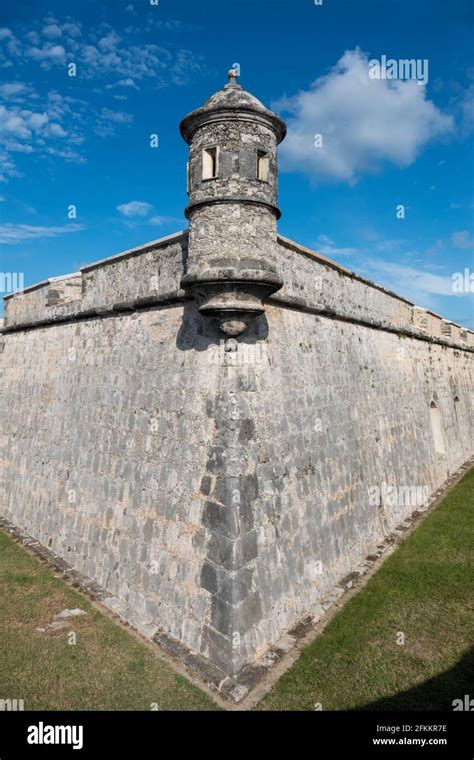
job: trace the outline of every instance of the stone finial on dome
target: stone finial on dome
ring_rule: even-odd
[[[232,68],[228,71],[228,84],[232,86],[233,86],[237,85],[237,81],[238,73],[236,69]]]

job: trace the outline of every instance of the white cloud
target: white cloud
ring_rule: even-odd
[[[323,245],[325,244],[317,246],[317,252],[323,256],[331,259],[336,258],[340,256],[351,256],[358,253],[358,249],[353,247],[339,247],[332,245]]]
[[[281,144],[282,168],[300,171],[317,180],[333,180],[353,183],[363,174],[376,172],[387,162],[402,167],[412,164],[421,150],[428,141],[452,131],[454,126],[454,118],[441,112],[426,96],[426,89],[414,81],[399,81],[368,78],[368,56],[358,49],[346,52],[328,74],[317,79],[308,91],[301,91],[292,97],[281,99],[274,107],[289,113],[287,139]],[[322,147],[315,147],[316,134],[322,134]]]
[[[5,224],[0,226],[0,242],[6,244],[14,244],[28,240],[55,237],[64,234],[81,231],[84,227],[79,224],[72,224],[60,226],[50,226],[52,227],[24,225]]]
[[[469,231],[465,230],[454,232],[451,236],[451,244],[454,248],[459,249],[463,249],[465,250],[474,248],[474,240],[471,236]]]
[[[66,133],[62,127],[56,123],[51,123],[47,112],[34,112],[15,106],[8,108],[0,104],[0,141],[5,144],[9,143],[10,139],[25,140],[29,140],[33,138],[54,136],[57,137],[65,137]]]
[[[162,226],[171,223],[179,221],[176,218],[167,216],[161,216],[155,215],[149,219],[149,223],[156,226]]]
[[[133,117],[131,114],[121,111],[117,111],[107,108],[103,108],[99,116],[94,132],[104,138],[115,135],[117,125],[130,125],[133,121]]]
[[[35,31],[29,31],[25,36],[25,40],[33,45],[38,46],[40,43],[40,38],[39,34]]]
[[[75,22],[68,22],[63,24],[61,28],[62,32],[72,37],[77,37],[81,36],[82,32],[80,24]]]
[[[463,95],[460,105],[461,111],[461,124],[463,135],[466,136],[472,132],[474,128],[474,84],[470,84]]]
[[[202,57],[182,48],[168,47],[145,40],[144,34],[151,33],[156,40],[156,31],[153,24],[142,27],[128,27],[126,39],[122,39],[110,24],[101,23],[91,28],[83,35],[81,25],[69,18],[63,23],[50,15],[34,24],[18,40],[10,29],[0,29],[0,40],[6,48],[0,52],[0,66],[12,66],[12,58],[17,59],[21,56],[38,62],[42,69],[48,70],[55,66],[64,66],[67,60],[80,65],[82,78],[94,79],[110,88],[118,85],[138,88],[139,84],[148,81],[155,88],[161,88],[172,84],[179,85],[189,81],[190,75],[203,69]],[[169,29],[175,29],[178,22],[170,23]]]
[[[336,245],[334,241],[324,234],[320,234],[315,248],[318,253],[330,259],[336,259],[340,256],[350,256],[358,254],[358,249],[354,247],[341,247]]]
[[[374,246],[357,248],[339,248],[331,241],[325,244],[330,239],[321,234],[318,240],[323,242],[322,246],[317,244],[314,250],[337,261],[338,257],[349,254],[352,256],[351,269],[375,283],[416,304],[440,312],[439,297],[456,296],[452,288],[452,272],[446,275],[437,273],[435,270],[447,271],[440,265],[426,264],[425,259],[415,250],[403,253],[403,249],[409,241],[400,239],[374,241]],[[378,251],[383,257],[390,253],[397,257],[395,261],[377,257]],[[421,263],[419,267],[415,266],[417,262]]]
[[[117,206],[119,213],[126,218],[125,224],[134,227],[138,224],[149,224],[155,226],[161,226],[180,221],[173,217],[165,216],[161,216],[153,213],[154,209],[153,205],[147,202],[141,201],[131,201],[131,202]]]
[[[80,154],[76,151],[70,148],[59,149],[51,146],[46,147],[46,152],[50,155],[61,158],[67,162],[81,164],[86,163],[86,159]]]
[[[66,137],[67,135],[66,131],[64,130],[60,124],[51,124],[49,128],[49,132],[52,136],[59,137]]]
[[[375,248],[379,251],[388,253],[392,252],[409,241],[405,239],[383,239],[375,242]]]
[[[31,137],[32,133],[27,124],[26,120],[20,114],[22,113],[18,109],[10,110],[0,104],[0,137],[7,140],[11,137],[22,139],[28,139]]]
[[[102,118],[107,119],[113,122],[120,124],[129,124],[133,122],[133,116],[129,113],[118,111],[114,111],[107,108],[103,108],[101,114]]]
[[[0,86],[0,93],[3,98],[8,99],[18,99],[18,95],[22,95],[28,91],[27,85],[21,82],[7,82]]]
[[[445,246],[444,245],[444,241],[440,239],[438,239],[429,247],[431,248],[427,249],[426,254],[430,256],[435,256],[441,252],[442,252]]]
[[[40,97],[30,85],[15,81],[0,85],[0,94],[7,101],[7,105],[0,105],[0,148],[11,155],[9,162],[1,167],[0,181],[6,181],[9,176],[21,176],[14,165],[13,154],[37,152],[64,159],[69,162],[84,163],[85,159],[76,149],[85,142],[86,136],[93,131],[101,137],[113,136],[117,128],[129,125],[133,122],[133,116],[123,111],[104,108],[98,113],[84,101],[51,90],[45,97]],[[29,105],[36,104],[36,109],[23,107],[26,100]],[[67,146],[58,142],[64,143],[67,138]]]
[[[98,47],[103,50],[110,52],[115,50],[117,46],[120,41],[120,37],[112,30],[110,33],[100,39],[98,43]]]
[[[117,207],[118,212],[127,218],[136,217],[145,217],[149,215],[153,210],[153,206],[147,202],[139,201],[132,201],[118,206]]]
[[[60,27],[56,24],[48,24],[42,29],[42,34],[48,38],[54,39],[62,36],[62,31]]]
[[[87,105],[81,101],[52,91],[44,98],[40,98],[29,85],[13,82],[0,86],[0,93],[6,93],[9,101],[8,105],[0,105],[0,148],[4,151],[0,177],[0,181],[7,181],[8,177],[21,176],[14,163],[13,154],[35,152],[59,157],[70,162],[83,163],[84,159],[74,148],[83,142],[84,119],[83,112]],[[38,108],[34,111],[29,108],[24,108],[22,104],[26,97],[33,103],[37,100]],[[67,137],[67,148],[63,144]]]
[[[318,241],[322,244],[327,245],[334,245],[334,241],[324,234],[320,234],[318,237]]]
[[[9,28],[4,27],[0,29],[0,66],[3,68],[8,68],[14,65],[10,58],[16,58],[22,54],[22,47],[19,41]]]
[[[22,175],[18,170],[14,163],[6,151],[0,150],[0,183],[6,183],[10,177],[18,177]]]
[[[27,55],[35,60],[40,61],[43,68],[49,68],[52,64],[57,63],[64,64],[66,57],[66,51],[62,45],[57,45],[47,42],[41,48],[37,47],[30,47],[27,51]]]
[[[118,86],[126,87],[130,87],[137,90],[139,89],[135,82],[132,78],[125,78],[127,79],[122,79],[113,84],[111,84],[107,85],[107,89],[111,89]]]
[[[436,311],[438,307],[437,296],[454,296],[451,275],[439,275],[427,270],[418,269],[412,266],[371,258],[366,258],[359,269],[366,276],[377,283],[416,304]]]

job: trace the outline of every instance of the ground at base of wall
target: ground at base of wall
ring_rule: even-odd
[[[260,684],[241,701],[238,709],[250,709],[276,684],[270,694],[260,703],[259,709],[297,710],[382,709],[450,709],[451,702],[472,690],[473,657],[467,649],[474,638],[474,569],[472,561],[474,540],[474,470],[470,471],[379,568],[384,552],[366,560],[364,573],[371,576],[365,588],[354,594],[360,580],[347,581],[349,598],[342,610],[337,608],[343,601],[339,593],[329,614],[334,616],[314,641],[305,646],[318,632],[313,623],[302,624],[293,631],[293,648],[267,669]],[[0,700],[23,699],[25,709],[64,710],[202,710],[217,709],[212,698],[177,673],[146,644],[101,613],[83,594],[77,592],[8,536],[0,531],[0,636],[3,653],[0,663]]]
[[[217,707],[210,697],[179,674],[132,634],[101,613],[86,597],[55,576],[52,570],[0,530],[0,639],[2,643],[2,656],[0,660],[0,700],[22,700],[24,710],[213,710]]]
[[[385,562],[358,594],[354,595],[314,642],[304,649],[297,663],[283,675],[271,692],[259,705],[260,710],[432,710],[453,711],[453,701],[472,693],[474,678],[474,498],[474,469],[471,469],[424,521]]]

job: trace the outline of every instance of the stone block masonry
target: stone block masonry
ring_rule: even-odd
[[[139,618],[160,643],[175,642],[175,651],[232,676],[256,661],[289,630],[313,613],[343,579],[419,506],[412,496],[430,497],[474,452],[474,334],[412,304],[276,233],[276,145],[284,136],[284,123],[238,85],[232,73],[229,84],[183,121],[182,134],[190,144],[189,230],[90,265],[67,277],[54,278],[5,299],[5,317],[0,338],[0,511],[3,518],[35,539],[115,600],[116,609],[134,625]],[[203,178],[203,161],[217,174]],[[261,154],[267,159],[265,174],[259,175]]]

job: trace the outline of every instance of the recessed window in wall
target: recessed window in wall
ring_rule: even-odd
[[[458,427],[460,423],[458,412],[459,410],[460,401],[459,396],[456,394],[454,397],[454,407],[456,420]]]
[[[202,180],[213,179],[218,176],[218,151],[217,147],[211,147],[203,150],[202,161]]]
[[[269,178],[269,157],[267,153],[258,149],[257,154],[257,179],[268,182]]]
[[[435,450],[438,454],[445,455],[445,449],[443,437],[442,421],[440,413],[436,404],[433,400],[430,405],[430,412],[431,424],[435,446]]]

